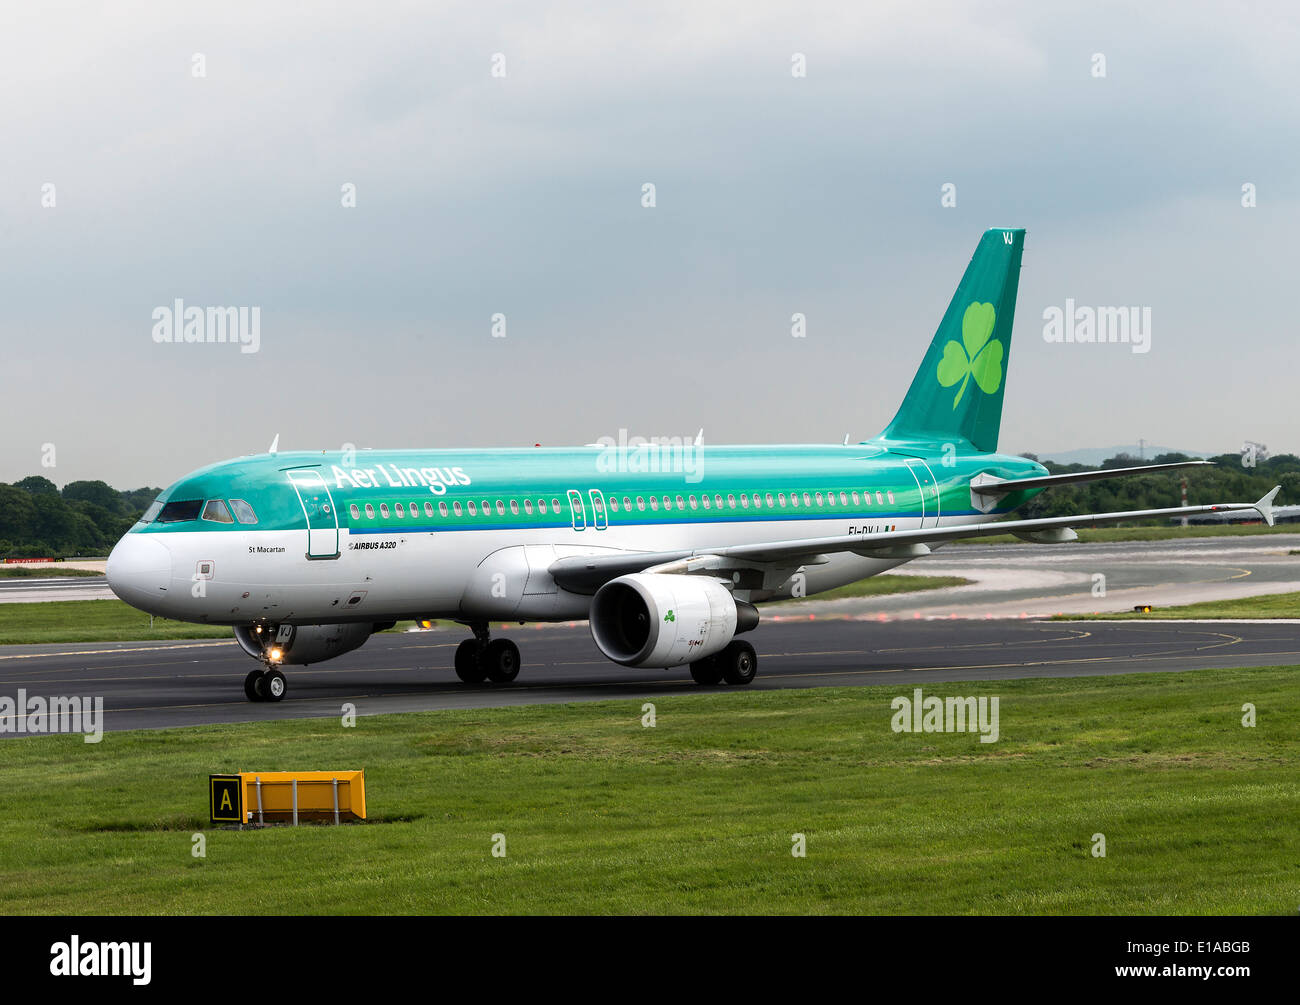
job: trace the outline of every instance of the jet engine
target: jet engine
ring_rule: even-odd
[[[321,625],[262,625],[234,627],[235,637],[242,649],[252,657],[277,665],[305,665],[330,659],[359,648],[375,632],[391,628],[394,622],[377,624],[359,623]]]
[[[736,601],[728,589],[717,580],[685,575],[644,573],[622,576],[603,585],[593,596],[590,609],[590,629],[597,647],[610,660],[629,667],[669,667],[700,660],[719,652],[737,635],[758,625],[759,611],[750,604]]]

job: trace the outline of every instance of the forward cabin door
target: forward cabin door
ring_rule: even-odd
[[[315,469],[295,469],[287,471],[288,476],[302,507],[307,522],[307,559],[312,560],[336,559],[340,556],[337,513],[329,490],[319,471]]]

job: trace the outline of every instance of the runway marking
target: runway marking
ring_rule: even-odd
[[[234,638],[227,640],[217,640],[209,642],[199,642],[165,646],[141,647],[79,651],[66,651],[0,655],[0,660],[8,660],[73,656],[113,654],[121,653],[162,651],[235,645]]]

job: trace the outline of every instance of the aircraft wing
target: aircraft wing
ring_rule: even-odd
[[[1089,527],[1138,519],[1188,516],[1202,513],[1256,510],[1270,527],[1274,524],[1272,503],[1281,487],[1276,486],[1256,503],[1238,503],[1076,515],[1061,517],[965,524],[904,531],[844,535],[663,552],[634,552],[560,558],[548,570],[560,586],[573,592],[591,594],[606,582],[623,575],[647,571],[683,574],[700,572],[716,574],[720,570],[824,563],[826,554],[848,552],[868,557],[909,559],[929,554],[931,545],[955,540],[1011,533],[1026,540],[1048,543],[1074,540],[1073,527]]]

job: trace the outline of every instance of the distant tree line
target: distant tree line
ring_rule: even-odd
[[[1279,454],[1260,461],[1253,467],[1244,467],[1240,454],[1224,454],[1209,458],[1215,465],[1165,473],[1132,476],[1046,489],[1018,510],[1014,518],[1052,517],[1080,513],[1177,507],[1181,505],[1181,479],[1187,479],[1187,500],[1189,505],[1235,502],[1254,502],[1276,485],[1283,486],[1275,503],[1282,505],[1300,504],[1300,458],[1293,454]],[[1172,453],[1144,459],[1123,453],[1108,459],[1099,466],[1108,469],[1197,459],[1184,454]],[[1042,464],[1053,474],[1070,473],[1093,469],[1088,465],[1077,464],[1063,465],[1043,459]],[[1167,520],[1150,521],[1167,525]]]
[[[34,474],[13,484],[0,483],[0,557],[73,556],[105,555],[162,490],[156,487],[119,491],[100,481],[73,481],[60,489],[48,479]],[[1185,476],[1188,483],[1188,503],[1194,505],[1216,502],[1252,502],[1277,484],[1283,485],[1278,504],[1300,503],[1300,457],[1287,453],[1266,458],[1253,467],[1244,467],[1238,454],[1227,454],[1212,458],[1216,466],[1056,487],[1041,493],[1016,512],[1016,518],[1048,517],[1082,513],[1180,506],[1180,479]],[[1184,454],[1165,454],[1146,460],[1122,453],[1103,462],[1102,469],[1194,459]],[[1061,465],[1048,460],[1041,462],[1054,474],[1090,470],[1086,464]]]
[[[143,488],[127,491],[117,491],[102,481],[73,481],[60,489],[47,478],[34,474],[13,484],[0,483],[0,557],[66,557],[106,555],[117,541],[161,492],[160,488]]]

